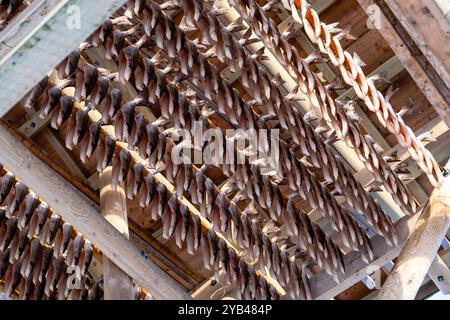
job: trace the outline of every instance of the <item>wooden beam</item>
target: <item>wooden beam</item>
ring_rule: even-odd
[[[98,26],[102,22],[127,1],[123,0],[100,0],[96,1],[84,0],[36,0],[14,19],[14,23],[9,24],[0,35],[0,82],[2,86],[0,93],[0,117],[4,114],[16,103],[39,81],[54,67],[68,55],[76,46],[87,38]]]
[[[114,191],[111,186],[112,180],[112,167],[108,166],[100,175],[100,202],[101,212],[104,218],[122,234],[127,238],[129,238],[128,222],[126,201],[125,192],[122,186],[118,185]],[[134,292],[133,281],[127,274],[111,261],[108,257],[103,257],[103,264],[104,296],[106,300],[134,300]]]
[[[449,270],[450,265],[443,260],[440,255],[436,255],[428,271],[429,276],[442,293],[446,295],[450,294],[450,268]]]
[[[373,16],[374,10],[383,14],[376,15],[378,27],[382,35],[415,81],[418,87],[433,106],[442,119],[450,126],[450,109],[441,91],[445,89],[445,84],[439,83],[438,77],[432,73],[432,68],[431,64],[427,64],[423,55],[411,40],[406,44],[404,39],[409,35],[403,30],[402,35],[398,32],[402,30],[402,26],[397,23],[394,27],[391,23],[395,17],[386,5],[379,7],[380,2],[372,0],[358,0],[359,4],[369,16]],[[388,19],[385,15],[389,15]]]
[[[45,128],[47,127],[51,120],[51,118],[49,115],[47,118],[43,119],[39,117],[39,114],[30,110],[31,112],[31,117],[20,126],[19,129],[23,134],[25,136],[28,138],[32,138],[35,136]]]
[[[67,149],[62,141],[55,134],[51,129],[47,127],[50,120],[48,119],[41,119],[38,113],[32,109],[25,109],[27,113],[32,117],[22,125],[18,129],[25,137],[30,139],[40,133],[42,134],[44,138],[48,141],[56,153],[61,159],[71,172],[71,174],[80,180],[85,180],[85,175],[81,166],[75,159],[71,151]]]
[[[450,48],[448,44],[450,43],[450,25],[444,13],[440,9],[435,0],[410,0],[406,2],[397,0],[384,0],[398,20],[398,21],[408,33],[422,53],[431,64],[441,79],[448,85],[450,85]]]
[[[0,144],[2,148],[0,155],[0,161],[13,172],[28,186],[39,193],[46,201],[52,207],[69,223],[96,245],[107,257],[128,274],[140,285],[149,290],[156,299],[190,299],[189,295],[170,277],[152,262],[145,259],[137,248],[116,229],[99,215],[97,206],[39,159],[4,128],[0,126]]]
[[[81,165],[75,159],[71,151],[66,148],[64,142],[58,137],[55,134],[50,128],[44,128],[42,132],[43,135],[51,145],[54,150],[59,157],[63,160],[65,166],[70,170],[71,174],[82,181],[86,178],[85,174]]]
[[[444,238],[446,233],[450,226],[450,176],[446,176],[441,187],[434,190],[426,207],[421,217],[415,226],[413,231],[404,246],[393,270],[382,287],[378,296],[379,300],[399,299],[400,300],[412,300],[416,295]],[[450,160],[446,165],[450,167]]]

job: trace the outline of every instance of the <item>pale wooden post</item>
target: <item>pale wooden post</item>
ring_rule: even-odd
[[[414,299],[425,277],[450,226],[450,176],[446,176],[443,184],[440,188],[436,188],[431,195],[430,200],[422,215],[416,224],[414,230],[403,248],[399,256],[393,271],[388,277],[380,291],[378,298],[380,300],[389,300],[393,299],[410,300]],[[447,168],[450,164],[449,160]]]
[[[100,175],[100,204],[103,217],[125,236],[129,239],[129,233],[127,215],[127,210],[125,192],[121,185],[117,186],[116,190],[112,190],[111,184],[112,178],[112,167],[107,167]],[[104,255],[103,261],[104,295],[105,300],[135,300],[133,282],[131,278],[115,264]]]

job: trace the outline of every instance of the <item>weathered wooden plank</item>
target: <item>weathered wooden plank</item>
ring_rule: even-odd
[[[390,7],[392,11],[426,58],[431,64],[439,75],[447,85],[450,85],[450,45],[450,25],[444,14],[440,9],[435,0],[411,0],[407,1],[389,0],[384,1]]]
[[[435,82],[440,80],[431,75],[432,70],[431,63],[427,68],[423,56],[417,47],[414,48],[414,43],[405,44],[404,39],[407,35],[403,29],[403,36],[399,35],[401,25],[397,25],[395,29],[391,23],[393,12],[383,12],[377,3],[373,0],[358,0],[359,3],[369,16],[373,17],[374,11],[381,13],[376,15],[377,25],[380,30],[382,35],[415,81],[417,85],[431,104],[432,104],[436,111],[447,124],[450,125],[450,109],[445,98],[441,93],[442,86]],[[392,17],[388,20],[384,14],[388,14]]]
[[[30,90],[48,72],[67,56],[78,44],[86,39],[95,29],[104,20],[125,3],[125,0],[100,0],[96,1],[84,0],[36,0],[15,18],[15,22],[7,26],[0,36],[0,82],[2,86],[0,93],[0,116],[4,114]]]

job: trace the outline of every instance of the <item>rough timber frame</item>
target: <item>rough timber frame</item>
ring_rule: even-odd
[[[126,1],[111,0],[91,1],[78,0],[74,3],[67,0],[36,0],[16,18],[19,24],[19,31],[9,28],[0,34],[0,83],[8,85],[0,90],[0,115],[4,114],[40,79],[93,31],[97,25]],[[29,169],[36,165],[41,176],[55,174],[3,128],[0,128],[0,141],[10,151],[2,153],[0,161],[15,171],[19,177],[32,188],[42,190],[42,195],[56,208],[62,213],[68,212],[65,218],[91,239],[106,255],[139,283],[150,290],[152,295],[159,299],[182,298],[190,298],[186,291],[181,288],[155,264],[142,258],[137,247],[120,234],[100,217],[90,201],[75,188],[57,176],[49,178],[53,185],[74,194],[89,215],[80,216],[65,203],[62,193],[57,193],[61,198],[54,196],[46,188],[44,183],[38,181]],[[382,33],[397,55],[387,61],[374,72],[388,71],[388,78],[392,78],[406,68],[442,119],[431,123],[424,130],[432,130],[434,138],[438,138],[446,132],[450,123],[450,111],[442,93],[435,81],[427,81],[430,76],[424,72],[422,66],[409,52],[402,39],[389,24],[388,20],[383,15],[382,23],[386,30]],[[356,254],[350,253],[344,257],[348,273],[338,285],[324,273],[319,273],[312,281],[313,296],[317,299],[330,299],[364,278],[368,267]],[[383,208],[395,217],[400,218],[396,225],[400,238],[400,246],[404,244],[411,232],[418,215],[408,218],[401,218],[402,213],[386,194],[380,196]],[[376,259],[370,265],[380,267],[399,256],[400,248],[388,248],[381,237],[374,237],[371,241],[374,248]],[[65,34],[59,34],[55,31],[66,23],[68,6],[76,4],[81,8],[82,26],[81,30],[72,30],[70,38]],[[336,143],[335,148],[353,168],[359,181],[366,185],[372,182],[368,177],[367,171],[358,161],[354,161],[354,152],[341,143]],[[363,119],[363,126],[383,148],[387,155],[400,149],[400,159],[405,162],[410,156],[398,147],[389,148],[389,144],[361,110],[357,108]],[[293,81],[267,49],[268,62],[263,62],[273,74],[280,73],[284,78],[288,90],[293,87]],[[30,137],[47,126],[48,121],[39,119],[32,115],[33,118],[25,123],[20,130],[26,136]],[[411,185],[417,200],[422,204],[427,200],[427,195],[414,180]],[[319,12],[324,11],[333,4],[335,0],[317,0],[312,2]],[[440,61],[432,60],[431,64],[445,81],[445,73],[449,71],[440,65]],[[313,50],[308,40],[301,33],[298,38],[308,53]],[[320,67],[328,81],[335,76],[332,70],[325,65]],[[232,7],[225,16],[229,23],[239,16]],[[405,16],[396,16],[407,31],[412,32]],[[25,70],[30,61],[40,61],[33,65],[33,74],[22,72],[18,68]],[[358,0],[364,9],[378,1]],[[288,16],[279,26],[282,30],[291,22],[292,18]],[[352,90],[340,92],[342,98],[354,96]],[[383,1],[392,9],[400,1]],[[91,227],[87,219],[95,219],[100,227]],[[17,160],[15,165],[13,159],[21,159],[25,155],[28,160],[23,162],[24,168]],[[309,108],[308,101],[301,105],[306,112]],[[226,1],[220,0],[216,4],[227,7]],[[23,39],[13,34],[30,34]],[[40,16],[45,8],[52,8],[45,15]],[[259,47],[249,46],[249,51],[256,51]],[[85,180],[82,172],[77,172],[78,177]],[[238,72],[228,78],[238,77]],[[423,35],[422,44],[428,39]]]

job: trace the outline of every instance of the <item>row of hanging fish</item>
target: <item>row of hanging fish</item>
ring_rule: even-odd
[[[367,205],[370,201],[370,208],[376,212],[376,210],[381,211],[381,210],[369,196],[368,199],[369,199],[364,205],[367,209],[368,205]],[[384,230],[385,230],[389,229],[385,226],[388,226],[390,222],[391,221],[382,221],[384,224]],[[374,226],[375,230],[379,233],[381,232],[379,227],[378,227],[375,222]],[[372,214],[369,223],[374,223],[373,220],[374,220],[373,218],[374,214]],[[381,219],[384,220],[388,220],[386,217],[385,219]],[[355,196],[356,199],[354,200],[357,200],[357,197]],[[375,219],[378,220],[377,216]],[[362,208],[360,205],[359,208]],[[358,194],[358,191],[357,192]],[[394,237],[395,239],[395,236]]]
[[[185,175],[179,175],[179,177],[183,177]],[[184,181],[189,181],[187,179]],[[280,196],[279,200],[281,198]],[[192,173],[191,172],[191,174],[192,174]]]
[[[123,180],[123,176],[118,180],[119,173],[125,172],[123,168],[129,166],[130,157],[127,154],[126,150],[122,150],[119,157],[118,155],[116,159],[120,158],[122,164],[125,164],[121,166],[117,165],[113,167],[118,169],[113,171],[118,174],[113,175],[113,186],[117,185],[117,181]],[[193,175],[192,171],[192,167],[190,166],[182,166],[185,173],[178,175],[177,180],[185,178],[183,184],[178,181],[177,186],[184,185],[184,189],[180,192],[184,192],[190,185],[186,185],[186,181],[190,183]],[[283,205],[282,201],[283,201],[281,194],[279,191],[275,193],[271,189],[271,194],[275,194],[279,197],[277,197],[279,205],[278,206],[278,211],[277,215],[279,216]],[[138,174],[142,174],[142,165],[138,164],[132,172],[136,178]],[[127,188],[127,194],[131,194],[133,186],[133,190],[137,190],[140,186],[130,183]],[[267,206],[264,206],[266,209],[271,207],[272,201],[271,197],[268,192],[266,198],[267,202]],[[197,177],[202,177],[204,174],[198,171],[195,176],[194,184],[198,181],[202,181]],[[257,192],[253,191],[254,198],[259,198],[261,190],[260,189],[263,185],[261,184],[260,188],[257,187],[258,191]],[[274,184],[269,181],[265,181],[265,185],[273,188]],[[207,178],[206,185],[211,185],[213,190],[214,184]],[[201,186],[193,188],[195,190],[204,190],[206,187]],[[209,213],[211,213],[212,208],[214,204],[208,203]],[[235,220],[235,225],[239,227],[240,225],[240,219]],[[176,170],[174,176],[178,173],[179,166],[175,166]],[[198,199],[194,199],[193,203],[198,203]],[[201,206],[201,211],[204,212],[202,209],[206,208],[206,206]],[[143,182],[141,176],[137,181]],[[252,171],[257,169],[253,165]],[[227,204],[222,203],[222,208]],[[260,175],[258,179],[262,179]],[[263,176],[263,178],[267,178],[267,176]],[[203,181],[205,181],[205,177],[203,177]],[[170,161],[170,158],[165,162]],[[223,228],[222,226],[222,231],[224,231]],[[253,247],[253,244],[250,246]],[[173,170],[169,170],[170,172]],[[193,194],[196,195],[196,193]],[[330,270],[330,268],[327,269]]]
[[[209,256],[210,252],[208,248],[209,243],[213,243],[219,239],[213,240],[210,235],[215,231],[210,231],[209,240],[202,236],[202,229],[200,217],[195,215],[193,217],[183,205],[178,206],[177,195],[175,192],[171,197],[165,186],[157,182],[154,176],[154,172],[150,172],[141,164],[136,162],[131,158],[130,151],[122,148],[120,152],[115,152],[116,146],[116,140],[108,136],[102,142],[99,138],[99,146],[92,155],[96,157],[99,162],[99,169],[102,170],[109,164],[113,165],[113,179],[119,183],[126,182],[127,197],[138,199],[141,206],[145,207],[148,213],[148,217],[152,219],[161,219],[164,227],[163,236],[169,238],[175,237],[179,246],[186,242],[187,253],[194,254],[194,251],[199,249],[201,244],[203,249],[202,254]],[[252,284],[257,289],[253,290],[251,286],[241,288],[243,296],[254,298],[267,298],[274,295],[275,291],[267,283],[264,277],[258,277],[264,279]],[[79,109],[73,113],[67,120],[80,118],[77,113],[85,109]],[[245,262],[241,262],[241,268],[251,268]],[[230,249],[231,254],[238,257],[234,249]],[[85,128],[90,127],[96,123],[89,124],[89,119],[87,119],[88,124]],[[248,279],[242,279],[244,284],[248,284]],[[28,96],[36,96],[34,90]],[[242,272],[246,277],[249,273],[242,270]],[[41,99],[35,99],[39,105]],[[98,125],[104,124],[99,120]],[[101,145],[104,145],[104,151],[102,150]],[[34,104],[35,108],[40,106]],[[209,268],[213,267],[211,262]],[[237,257],[244,261],[244,258]],[[207,245],[204,241],[209,241]],[[267,295],[270,290],[271,295]]]
[[[413,159],[417,162],[419,166],[427,175],[431,183],[434,187],[438,187],[443,181],[443,173],[441,168],[432,155],[425,147],[421,141],[405,123],[401,116],[401,113],[396,113],[389,101],[389,93],[384,95],[376,88],[375,84],[376,78],[366,76],[362,69],[364,65],[357,56],[353,56],[346,50],[344,50],[340,42],[343,37],[348,36],[348,32],[343,32],[337,27],[337,23],[327,24],[321,21],[318,14],[305,0],[299,1],[287,0],[283,0],[281,4],[292,14],[294,22],[302,24],[306,34],[311,41],[320,51],[328,56],[332,64],[339,69],[343,79],[346,84],[353,87],[357,96],[362,100],[370,111],[376,114],[380,124],[396,137],[399,144],[407,149]]]
[[[180,209],[175,209],[177,203],[177,193],[174,193],[170,199],[167,190],[163,184],[156,185],[155,177],[151,172],[144,175],[145,168],[141,163],[137,163],[132,166],[131,155],[127,149],[123,149],[118,153],[114,153],[115,143],[110,143],[110,149],[112,154],[108,161],[104,162],[103,168],[111,162],[113,166],[113,187],[119,183],[126,182],[126,193],[129,198],[137,198],[141,206],[146,208],[147,215],[154,220],[161,219],[164,227],[163,236],[167,238],[173,237],[175,232],[176,242],[180,247],[185,240],[187,244],[187,251],[192,254],[198,247],[198,240],[194,241],[191,237],[186,240],[188,227],[187,224],[190,220],[186,220],[178,225],[174,225],[180,217],[178,212],[184,213],[184,216],[189,216],[189,210],[183,204]],[[202,187],[199,192],[201,200],[205,204],[206,194],[216,187],[211,180],[207,179],[200,170],[196,174],[195,184],[201,180],[210,181],[206,183],[210,187],[202,193]],[[244,234],[241,219],[237,216],[235,227],[240,231],[240,239],[242,239]],[[233,221],[228,216],[226,220]],[[180,228],[184,225],[184,232]],[[208,264],[204,267],[212,268]],[[248,248],[249,246],[242,245],[242,247]],[[83,110],[81,108],[76,115]],[[273,270],[281,270],[279,267]],[[196,228],[191,228],[192,232]],[[103,159],[102,155],[99,159]]]
[[[365,197],[363,199],[365,209],[367,210],[369,202],[371,204],[370,208],[372,210],[369,223],[373,223],[374,218],[372,218],[376,215],[377,215],[375,219],[378,220],[378,216],[380,216],[383,221],[385,228],[384,228],[386,231],[388,224],[389,226],[390,222],[388,218],[383,214],[381,208],[378,207],[371,197],[366,194],[365,193]],[[356,194],[359,195],[359,192],[360,193],[364,194],[364,190],[362,188],[358,189],[354,189]],[[376,224],[372,225],[379,234],[380,232],[380,228],[376,226]],[[354,199],[349,203],[353,203],[357,201],[358,201],[359,197],[355,196]],[[281,94],[278,90],[274,89],[272,90],[275,92],[279,92],[279,96],[281,96]],[[291,132],[295,132],[295,128],[292,128]],[[358,184],[354,183],[353,184],[353,186],[358,186]],[[341,180],[337,179],[337,175],[335,175],[338,182],[339,181]],[[287,110],[291,110],[288,106]],[[306,146],[302,149],[306,150]],[[346,176],[351,177],[351,174]],[[354,178],[353,181],[350,182],[355,182]],[[249,90],[253,92],[255,91]],[[360,211],[363,212],[365,211]],[[375,212],[376,214],[373,213]]]
[[[22,299],[63,299],[68,298],[77,299],[86,294],[89,287],[89,281],[85,275],[92,259],[93,251],[93,245],[80,234],[76,233],[71,225],[63,221],[61,217],[55,213],[21,182],[18,182],[14,175],[2,168],[0,192],[0,219],[0,278],[5,280],[5,291],[9,296],[17,289]],[[72,288],[68,287],[68,280],[72,275],[69,268],[77,267],[79,271],[78,278],[80,286]]]
[[[369,136],[362,136],[355,123],[343,110],[349,111],[345,108],[338,109],[342,125],[342,128],[338,126],[333,128],[348,142],[355,140],[358,147],[357,152],[362,160],[367,164],[370,171],[373,172],[377,181],[384,182],[389,192],[393,193],[394,197],[403,207],[408,212],[415,212],[416,208],[416,203],[404,185],[394,173],[384,159],[380,156],[376,146]],[[321,82],[312,72],[309,68],[309,64],[318,60],[319,57],[303,60],[299,56],[295,48],[291,48],[286,35],[279,34],[276,24],[263,13],[271,6],[269,4],[266,9],[260,7],[252,1],[249,1],[247,5],[251,6],[249,10],[250,14],[245,13],[243,16],[249,21],[253,21],[252,25],[254,30],[259,37],[266,37],[271,36],[275,40],[271,47],[279,51],[281,47],[286,48],[285,53],[290,52],[296,55],[298,60],[303,61],[303,64],[297,69],[304,70],[309,73],[303,77],[297,74],[301,78],[312,79],[312,82],[305,87],[311,88],[320,87],[318,91],[328,93],[328,88],[324,87]],[[274,87],[274,83],[267,82],[270,89],[266,88],[266,99],[265,104],[270,106],[275,96],[280,98],[274,100],[282,101],[282,93]],[[281,116],[280,123],[284,129],[289,129],[290,133],[295,132],[295,127],[296,123],[291,121],[293,126],[289,126],[290,122],[286,121]],[[266,78],[265,72],[256,68],[249,74],[258,76],[253,78],[260,80]],[[249,81],[242,81],[243,85],[252,93],[257,93],[256,80],[253,87],[249,85]],[[237,57],[229,56],[225,61],[229,63],[238,60]],[[199,14],[199,21],[206,19],[205,15]],[[253,97],[260,102],[259,98],[265,96],[261,94]],[[299,143],[299,139],[293,134],[294,142]],[[208,13],[215,17],[216,11],[213,10]],[[325,107],[325,103],[320,103],[321,108]],[[245,74],[245,70],[241,70],[241,76]],[[280,110],[285,108],[280,108],[279,102],[276,106]],[[332,98],[327,94],[327,101]],[[216,52],[217,50],[217,44],[222,42],[216,41]],[[377,208],[379,213],[382,212],[381,208]],[[327,110],[323,110],[324,114],[328,114]],[[290,55],[288,60],[289,62],[293,55]],[[278,110],[277,115],[283,115]],[[239,24],[239,20],[232,25]],[[260,16],[263,21],[258,21]],[[304,93],[310,94],[311,90]],[[218,25],[214,23],[210,27]],[[349,137],[354,135],[353,140]],[[241,6],[240,11],[244,12]],[[239,1],[239,5],[244,6]],[[232,3],[232,5],[237,5],[237,3]],[[290,110],[288,106],[285,110]],[[334,106],[332,110],[337,110]],[[242,49],[240,52],[245,53]],[[337,120],[332,123],[336,124]],[[283,46],[279,45],[283,42]],[[370,198],[366,196],[365,199]],[[287,126],[283,125],[284,122]]]
[[[363,135],[359,124],[360,120],[354,109],[349,106],[352,101],[346,102],[335,102],[331,96],[330,92],[335,84],[331,83],[324,86],[320,76],[314,74],[310,68],[309,64],[323,61],[319,54],[315,53],[306,59],[302,59],[295,48],[289,42],[291,30],[287,30],[282,34],[273,20],[266,13],[272,6],[261,7],[255,0],[244,2],[240,0],[232,0],[231,2],[245,20],[252,21],[251,26],[253,30],[274,53],[278,60],[290,71],[292,76],[300,82],[304,79],[308,81],[308,85],[299,87],[321,111],[327,121],[347,144],[355,150],[359,158],[374,175],[376,180],[384,185],[388,191],[406,212],[412,213],[416,211],[416,202],[396,173],[390,167],[386,160],[380,156],[380,147],[367,135]]]

